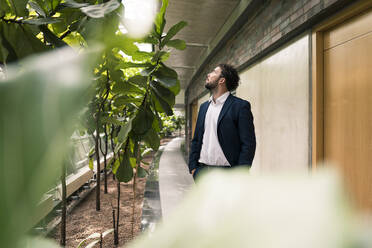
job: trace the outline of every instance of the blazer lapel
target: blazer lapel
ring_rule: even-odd
[[[201,113],[200,112],[201,116],[201,126],[203,129],[203,133],[205,129],[205,119],[206,115],[210,102],[208,101],[205,105],[204,103],[204,108],[200,109]]]
[[[233,96],[230,94],[226,100],[222,108],[218,118],[217,127],[218,127],[220,122],[224,116],[227,112],[233,101]]]

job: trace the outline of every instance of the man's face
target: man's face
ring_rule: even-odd
[[[209,89],[207,90],[212,90],[216,88],[218,85],[219,80],[221,77],[221,69],[220,67],[216,67],[213,71],[208,74],[205,83],[205,88]]]

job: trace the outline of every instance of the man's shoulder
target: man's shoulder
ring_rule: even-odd
[[[209,104],[209,100],[208,100],[204,102],[200,105],[200,109],[201,108]]]
[[[230,96],[235,104],[240,105],[247,105],[251,106],[250,105],[249,101],[246,100],[236,96],[232,95],[230,95]]]

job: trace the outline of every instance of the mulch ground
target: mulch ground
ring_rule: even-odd
[[[108,177],[108,193],[104,195],[103,180],[101,183],[101,211],[96,211],[95,189],[67,216],[66,231],[66,248],[76,248],[80,242],[95,232],[101,233],[113,227],[113,219],[112,215],[113,205],[116,210],[117,202],[117,181],[114,181],[111,173]],[[134,216],[133,235],[132,235],[133,187],[133,180],[128,183],[121,183],[121,189],[119,231],[119,245],[116,247],[124,247],[135,237],[140,233],[143,201],[146,179],[144,178],[136,178],[136,192]],[[103,239],[103,248],[109,248],[115,247],[114,242],[114,234],[112,232]],[[54,234],[54,238],[58,243],[60,239],[60,225],[58,225]],[[143,160],[148,163],[151,163],[154,154]],[[160,143],[163,145],[170,141],[170,139],[165,139]],[[100,247],[98,244],[93,247]],[[89,240],[86,244],[90,244]]]
[[[112,175],[109,175],[108,180],[108,193],[104,195],[103,185],[101,185],[101,211],[96,211],[95,189],[67,216],[66,231],[66,247],[76,248],[80,242],[95,232],[101,233],[113,227],[112,206],[116,209],[117,201],[117,182],[112,180]],[[119,247],[125,246],[129,241],[133,239],[132,232],[132,217],[133,195],[133,181],[126,183],[121,183],[121,190],[119,230]],[[140,225],[142,213],[142,207],[145,184],[145,178],[138,178],[136,181],[136,195],[134,217],[135,215],[134,232],[135,237],[140,231]],[[114,242],[114,234],[110,232],[103,240],[103,247],[115,247]],[[54,238],[59,242],[60,236],[60,226],[58,224]]]

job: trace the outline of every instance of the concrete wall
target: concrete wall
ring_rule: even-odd
[[[185,91],[184,89],[181,89],[178,95],[176,96],[175,101],[176,106],[182,106],[182,108],[184,107]]]
[[[241,80],[241,84],[238,88],[236,94],[240,97],[245,99],[251,102],[257,140],[257,148],[255,157],[252,168],[253,171],[302,170],[307,170],[308,166],[309,155],[309,36],[305,35],[270,55],[261,60],[257,63],[240,73]]]

